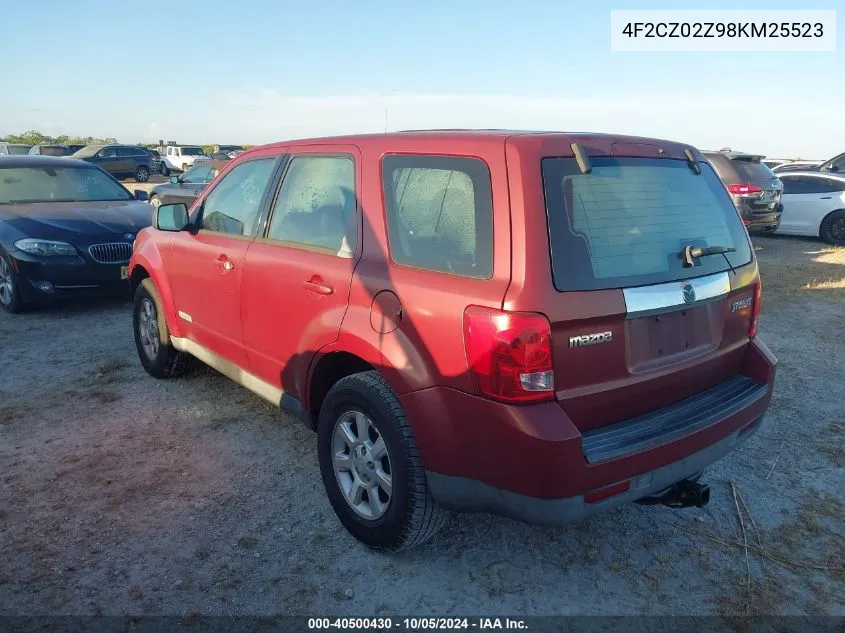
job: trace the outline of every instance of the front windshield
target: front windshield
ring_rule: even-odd
[[[100,170],[82,167],[54,166],[31,167],[0,167],[0,204],[55,202],[123,201],[133,199],[128,191]]]
[[[87,146],[80,149],[73,154],[74,157],[83,158],[91,157],[95,155],[103,146]]]
[[[204,150],[200,147],[182,147],[182,155],[187,156],[200,156],[204,155]]]

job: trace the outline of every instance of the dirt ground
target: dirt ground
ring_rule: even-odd
[[[684,510],[627,506],[576,525],[552,530],[483,515],[453,515],[436,538],[424,546],[400,555],[376,555],[354,541],[337,522],[321,487],[313,433],[255,396],[207,368],[171,382],[148,378],[136,358],[128,303],[103,302],[68,305],[17,316],[0,316],[0,614],[281,614],[394,616],[404,614],[845,614],[845,516],[842,491],[845,487],[845,389],[842,334],[845,291],[845,250],[834,251],[813,240],[762,238],[756,240],[764,284],[762,336],[780,360],[776,392],[766,425],[750,442],[708,471],[713,496],[708,508]]]

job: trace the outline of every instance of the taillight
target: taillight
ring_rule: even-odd
[[[758,278],[754,285],[753,298],[749,328],[749,337],[754,338],[758,331],[758,321],[761,305],[762,295],[761,280]]]
[[[763,189],[760,186],[746,183],[747,184],[730,184],[727,186],[728,190],[731,195],[741,195],[739,196],[752,195],[762,193]]]
[[[554,394],[554,375],[552,365],[551,330],[549,321],[542,314],[509,312],[476,306],[470,306],[465,310],[464,317],[465,346],[468,364],[478,389],[484,395],[500,401],[519,403],[533,402],[551,399]]]

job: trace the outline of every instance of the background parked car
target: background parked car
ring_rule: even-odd
[[[138,146],[116,145],[92,145],[75,152],[72,156],[95,164],[115,177],[120,178],[134,177],[137,182],[146,182],[153,171],[153,158],[146,149]]]
[[[845,175],[816,172],[793,172],[780,175],[783,186],[783,214],[778,233],[819,237],[825,241],[837,245],[845,245]]]
[[[703,152],[726,187],[749,233],[775,232],[780,222],[782,209],[781,198],[783,186],[776,176],[762,161],[765,156],[727,150]]]
[[[153,161],[153,165],[152,170],[153,173],[162,173],[162,162],[160,153],[156,149],[145,148],[150,155]]]
[[[128,287],[126,266],[132,253],[132,245],[137,232],[151,223],[152,214],[145,191],[137,191],[134,195],[108,174],[91,164],[71,158],[35,156],[15,156],[0,161],[0,263],[0,307],[10,312],[20,312],[27,304],[44,302],[61,296],[106,291],[126,292]]]
[[[195,145],[168,145],[162,148],[157,148],[161,155],[164,169],[161,173],[164,175],[169,175],[170,171],[184,172],[196,165],[206,163],[212,159],[205,152],[201,146]]]
[[[179,176],[171,176],[169,182],[156,185],[150,190],[150,204],[157,207],[162,204],[183,203],[190,207],[195,199],[226,165],[224,161],[212,161],[208,164],[196,166]]]
[[[32,146],[27,144],[23,144],[0,142],[0,155],[27,155]]]
[[[29,155],[58,156],[68,156],[73,153],[69,146],[60,144],[46,144],[42,145],[37,145],[32,147],[29,151]]]
[[[85,145],[83,144],[68,144],[68,146],[71,150],[73,152],[79,151],[81,149],[85,147]]]
[[[211,156],[212,160],[223,161],[227,161],[232,159],[228,152],[222,151],[214,151]]]
[[[822,162],[800,161],[796,161],[778,166],[777,169],[778,173],[790,171],[799,171],[830,172],[834,173],[839,172],[845,172],[845,153],[841,154]]]

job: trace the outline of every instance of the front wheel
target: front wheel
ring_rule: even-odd
[[[157,378],[165,378],[178,377],[186,371],[190,358],[187,354],[178,351],[172,346],[160,298],[151,279],[146,277],[141,283],[135,293],[133,305],[133,329],[137,351],[143,367],[151,375]]]
[[[141,166],[136,170],[135,177],[136,182],[142,183],[148,181],[150,176],[150,171],[147,167]]]
[[[320,410],[318,429],[318,455],[323,482],[331,505],[344,527],[356,538],[371,548],[387,551],[399,551],[422,543],[432,537],[442,525],[445,514],[431,496],[414,435],[396,395],[377,372],[371,371],[348,376],[338,381],[328,393]]]
[[[827,242],[839,246],[845,245],[845,210],[836,210],[828,215],[822,222],[820,230],[820,237]]]
[[[149,202],[153,207],[157,208],[161,205],[161,201],[159,196],[155,194],[154,194],[150,197]]]
[[[182,171],[183,173],[189,170],[189,165],[186,163],[183,163],[182,166]]]
[[[25,304],[20,294],[18,286],[18,279],[10,260],[4,253],[0,252],[0,306],[6,311],[12,313],[17,313],[24,310]]]

